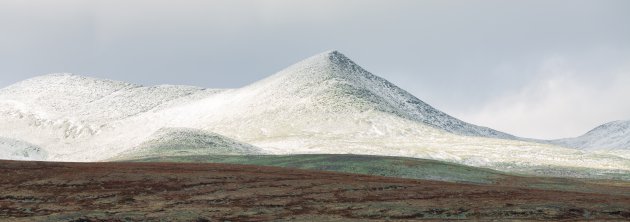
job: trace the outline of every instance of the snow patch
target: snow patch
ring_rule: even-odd
[[[21,160],[43,160],[47,158],[47,153],[39,147],[32,144],[26,142],[13,139],[0,137],[0,159]]]

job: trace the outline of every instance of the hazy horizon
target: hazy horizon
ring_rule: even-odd
[[[28,78],[45,74],[65,72],[147,85],[168,84],[194,85],[209,88],[236,88],[255,82],[305,58],[327,50],[338,50],[369,71],[388,80],[433,106],[462,120],[524,137],[547,139],[578,136],[599,125],[613,120],[630,119],[630,50],[629,1],[616,0],[596,1],[360,1],[184,1],[174,4],[169,1],[87,1],[71,0],[55,1],[9,0],[0,2],[0,88]]]

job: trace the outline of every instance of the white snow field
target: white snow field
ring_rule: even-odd
[[[525,168],[549,167],[578,168],[600,171],[630,170],[630,159],[615,155],[565,148],[553,145],[522,141],[511,135],[466,123],[437,110],[389,82],[366,71],[337,51],[329,51],[309,58],[258,82],[238,89],[214,90],[182,86],[167,86],[145,87],[119,82],[62,74],[49,75],[28,80],[0,90],[0,136],[26,141],[40,147],[49,154],[42,159],[60,161],[103,161],[133,153],[143,153],[148,144],[186,144],[186,134],[203,140],[190,147],[198,147],[216,140],[225,152],[238,150],[240,154],[303,154],[307,153],[364,154],[428,158],[508,171],[521,171]],[[184,133],[162,136],[161,129],[186,129]]]

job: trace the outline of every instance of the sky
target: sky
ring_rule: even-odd
[[[576,0],[468,1],[338,0],[298,1],[286,0],[215,0],[211,1],[195,0],[169,1],[163,0],[55,0],[1,0],[0,5],[0,88],[37,75],[62,72],[131,82],[145,85],[172,84],[194,85],[210,88],[236,88],[255,82],[309,56],[332,49],[338,50],[369,71],[390,81],[439,109],[465,121],[525,137],[546,139],[578,136],[605,122],[630,119],[630,0]]]

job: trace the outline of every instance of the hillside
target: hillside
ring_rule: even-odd
[[[143,162],[203,163],[224,163],[282,167],[360,174],[404,178],[478,184],[503,184],[522,187],[568,191],[595,192],[613,194],[608,191],[599,187],[588,181],[583,181],[567,179],[567,177],[582,177],[616,181],[625,180],[630,181],[630,171],[620,171],[605,173],[598,173],[588,174],[588,170],[580,169],[544,168],[538,169],[538,176],[545,176],[545,178],[536,179],[532,177],[525,177],[493,170],[433,160],[403,157],[338,154],[306,154],[302,155],[218,155],[164,156],[122,160],[120,161]],[[571,173],[582,174],[578,176],[567,176]]]
[[[224,163],[282,167],[305,169],[323,171],[329,171],[404,178],[432,180],[454,182],[460,182],[480,184],[491,184],[503,178],[507,178],[507,175],[497,171],[431,160],[401,157],[337,154],[308,154],[306,155],[203,155],[179,156],[165,156],[124,160],[122,161],[143,162],[162,162],[185,163]]]
[[[64,128],[65,137],[78,137],[84,134],[94,134],[107,125],[118,120],[124,119],[175,102],[179,99],[188,98],[194,99],[196,94],[207,95],[221,91],[188,86],[163,85],[146,87],[138,85],[116,81],[81,76],[70,74],[49,74],[20,82],[0,90],[0,110],[3,118],[15,118],[28,120],[38,127],[57,127]]]
[[[537,166],[582,167],[600,170],[627,169],[630,165],[627,159],[605,154],[596,154],[531,142],[475,136],[463,136],[452,132],[458,129],[478,129],[468,124],[456,124],[457,120],[439,112],[388,82],[365,71],[338,52],[332,51],[313,56],[267,78],[245,87],[227,91],[217,95],[182,106],[160,112],[159,116],[168,116],[168,124],[204,129],[260,147],[265,153],[282,155],[301,154],[360,154],[390,156],[400,156],[433,159],[501,170],[513,171],[524,168],[533,169]],[[145,119],[139,118],[137,124],[154,118],[149,115]],[[470,130],[479,134],[484,130]]]
[[[389,82],[366,71],[337,51],[329,51],[306,59],[262,80],[238,89],[210,90],[184,86],[162,86],[150,87],[72,75],[50,75],[27,80],[0,91],[0,114],[0,136],[27,142],[41,148],[48,153],[46,160],[63,161],[101,161],[115,159],[125,159],[125,155],[153,157],[163,152],[195,153],[199,150],[211,155],[233,154],[234,148],[198,149],[202,146],[210,146],[208,138],[224,138],[228,141],[237,141],[235,148],[247,144],[260,148],[254,153],[278,155],[307,154],[351,154],[410,157],[430,159],[520,173],[545,173],[549,168],[568,169],[585,169],[586,174],[567,173],[576,176],[613,173],[630,169],[630,160],[619,156],[564,148],[558,146],[522,141],[508,134],[466,123],[437,110]],[[172,141],[161,141],[155,137],[166,128],[197,130],[192,133],[178,133],[167,135]],[[204,133],[211,133],[217,137],[205,137]],[[186,151],[178,150],[181,144]]]
[[[51,154],[46,158],[53,160],[93,160],[93,157],[85,157],[85,155],[100,155],[89,149],[98,146],[99,135],[109,132],[121,134],[119,126],[128,119],[135,116],[186,103],[192,100],[197,100],[220,92],[223,90],[203,89],[198,87],[165,85],[147,87],[134,84],[62,73],[45,75],[20,82],[0,90],[0,136],[22,140],[40,147]],[[114,142],[119,142],[117,152],[135,147],[140,144],[127,145],[122,141],[116,141],[116,137],[111,137],[103,140]],[[69,159],[65,156],[76,153],[84,158]],[[154,132],[148,132],[143,141]]]
[[[469,124],[448,115],[434,108],[384,79],[368,72],[345,56],[337,51],[329,51],[312,57],[293,65],[270,77],[242,89],[241,91],[256,92],[256,103],[247,105],[258,107],[270,111],[278,111],[285,108],[291,108],[294,113],[320,112],[324,114],[347,113],[352,115],[369,111],[385,113],[426,124],[442,130],[460,135],[499,138],[516,138],[510,135],[487,128]],[[272,101],[272,104],[264,104]]]
[[[179,128],[165,128],[159,130],[146,141],[137,147],[129,151],[124,152],[110,160],[124,159],[145,158],[153,158],[165,156],[173,157],[182,156],[195,156],[218,155],[248,155],[261,154],[260,148],[255,147],[251,145],[236,141],[220,135],[205,131],[193,129]]]
[[[614,121],[602,125],[595,128],[583,135],[578,137],[562,139],[550,141],[552,143],[563,146],[586,150],[626,150],[630,156],[630,121]]]

